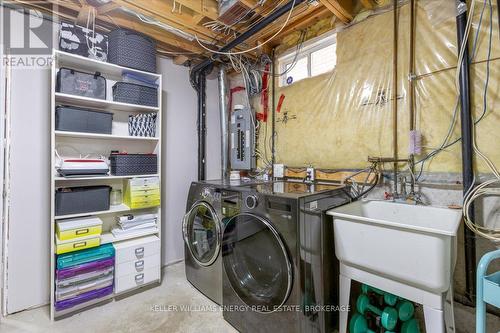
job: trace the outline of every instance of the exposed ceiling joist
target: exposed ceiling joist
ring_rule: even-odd
[[[248,7],[252,8],[256,6],[258,2],[257,0],[241,0],[239,1]]]
[[[97,12],[98,15],[103,15],[108,13],[120,7],[118,4],[111,2],[110,2],[98,7]]]
[[[200,40],[210,43],[215,43],[219,46],[206,44],[209,49],[217,49],[220,45],[226,44],[238,34],[244,32],[254,24],[270,14],[289,0],[267,0],[262,4],[257,0],[240,0],[251,9],[251,14],[246,17],[229,32],[220,30],[221,26],[203,26],[205,22],[218,20],[218,0],[111,0],[105,3],[93,0],[45,0],[45,4],[53,4],[55,10],[58,15],[85,26],[91,10],[96,9],[96,25],[106,30],[118,26],[132,29],[142,32],[158,41],[158,48],[172,55],[186,55],[191,58],[199,58],[210,54],[187,35],[198,36]],[[354,17],[353,6],[353,0],[320,0],[319,4],[314,6],[307,2],[295,7],[287,25],[275,38],[260,49],[246,54],[251,57],[263,52],[276,45],[287,35],[296,31],[305,29],[319,20],[333,15],[344,22],[348,22]],[[234,51],[241,51],[262,44],[281,29],[288,15],[284,15],[250,38],[243,44],[236,47]],[[358,0],[366,7],[376,4],[376,0]],[[166,25],[188,34],[188,35],[169,30]],[[36,1],[39,7],[44,7],[43,2]],[[142,17],[136,17],[133,13],[137,14]],[[153,22],[146,22],[149,18]],[[21,1],[25,4],[30,2]]]
[[[166,1],[154,0],[113,0],[115,3],[144,15],[151,17],[163,23],[188,33],[192,34],[196,34],[202,39],[209,39],[215,37],[217,34],[213,31],[202,26],[199,26],[194,17],[186,14],[180,14],[176,12],[172,12],[174,7]]]
[[[200,14],[213,20],[218,20],[218,5],[217,1],[213,0],[206,0],[202,1],[198,0],[174,0],[178,3],[190,9],[196,13]]]
[[[368,9],[373,9],[377,4],[375,0],[360,0],[362,6]]]
[[[325,18],[329,17],[333,17],[331,12],[326,7],[322,6],[312,11],[308,14],[295,21],[285,27],[280,34],[280,36],[285,36],[293,32],[302,30]]]
[[[92,7],[88,5],[83,5],[81,8],[75,21],[77,25],[84,26],[86,23],[90,13],[92,9]]]
[[[353,18],[353,0],[319,0],[325,6],[336,16],[343,22],[346,23],[350,22]]]
[[[161,43],[170,45],[174,48],[177,48],[181,50],[180,52],[185,51],[201,54],[203,51],[198,45],[175,35],[155,26],[143,24],[139,21],[131,20],[124,14],[114,12],[112,17],[109,15],[99,16],[98,20],[102,21],[111,26],[115,26],[116,25],[139,31],[153,38]],[[46,1],[62,7],[67,8],[77,13],[80,13],[81,8],[69,1],[51,0]]]
[[[276,40],[281,36],[285,35],[285,31],[290,32],[291,30],[286,27],[292,27],[303,19],[306,18],[318,10],[318,7],[312,6],[304,5],[299,8],[293,12],[287,25],[280,33],[276,38]],[[264,32],[255,36],[251,37],[247,42],[247,44],[252,45],[256,45],[257,41],[261,41],[263,42],[271,37],[279,31],[285,22],[288,15],[285,14],[277,20],[271,25],[266,28]]]

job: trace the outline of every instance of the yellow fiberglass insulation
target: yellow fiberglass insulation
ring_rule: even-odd
[[[405,5],[399,9],[398,66],[398,92],[395,97],[392,90],[393,36],[393,12],[389,11],[366,19],[345,29],[337,34],[337,66],[331,73],[296,82],[287,87],[277,88],[276,102],[283,93],[285,98],[282,108],[276,119],[276,161],[291,166],[311,165],[321,168],[361,168],[367,166],[367,156],[392,156],[392,98],[398,98],[398,127],[399,157],[408,157],[409,131],[408,84],[409,40],[409,6]],[[422,6],[417,6],[416,41],[415,51],[416,65],[416,125],[423,135],[423,154],[417,160],[441,144],[450,126],[457,94],[454,81],[456,72],[457,55],[455,17],[451,15],[437,23]],[[476,127],[477,142],[482,152],[492,159],[495,164],[500,166],[500,84],[500,47],[496,7],[494,7],[492,45],[489,87],[487,93],[487,115]],[[471,68],[472,107],[475,117],[481,114],[483,107],[483,93],[486,75],[490,20],[489,9],[486,7],[478,40],[477,54]],[[456,144],[437,155],[426,167],[424,171],[449,172],[459,172],[461,168],[460,144]],[[470,40],[474,40],[482,4],[477,4]],[[265,126],[260,126],[259,147],[264,144]],[[459,137],[459,118],[451,141]],[[476,162],[479,172],[488,171],[481,162]],[[266,141],[270,139],[271,133],[268,129]]]

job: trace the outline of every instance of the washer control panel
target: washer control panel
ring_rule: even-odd
[[[245,204],[248,209],[253,209],[257,207],[258,205],[258,197],[255,195],[250,195],[245,198]]]

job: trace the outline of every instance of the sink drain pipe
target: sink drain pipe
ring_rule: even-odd
[[[221,57],[217,52],[192,68],[190,75],[190,82],[197,93],[198,101],[198,119],[197,123],[198,145],[198,180],[205,180],[206,176],[206,75],[213,67],[213,61]],[[297,6],[308,0],[290,0],[289,2],[274,11],[258,23],[221,48],[218,52],[227,52],[239,45],[266,27]]]
[[[472,129],[473,124],[472,120],[470,104],[469,58],[468,46],[466,42],[464,56],[462,62],[459,66],[460,74],[459,80],[460,86],[460,106],[461,132],[463,185],[464,197],[468,191],[474,184]],[[474,305],[476,293],[476,241],[475,234],[468,228],[464,228],[465,267],[466,289],[465,295],[467,304]],[[464,39],[467,21],[467,11],[465,11],[456,18],[458,50]],[[474,205],[473,202],[470,206],[470,217],[474,220]],[[466,0],[460,0],[460,2],[466,5]]]

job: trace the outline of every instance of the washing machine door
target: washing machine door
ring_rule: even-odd
[[[291,292],[293,277],[292,264],[286,247],[279,233],[267,219],[250,213],[242,213],[231,218],[227,223],[224,230],[222,247],[223,265],[227,278],[233,290],[243,302],[255,311],[266,313],[277,311],[285,303]]]
[[[183,223],[183,235],[185,243],[193,259],[201,266],[208,266],[214,263],[218,256],[220,251],[221,237],[221,223],[215,211],[211,205],[204,201],[199,201],[193,205],[189,212],[184,216]]]

